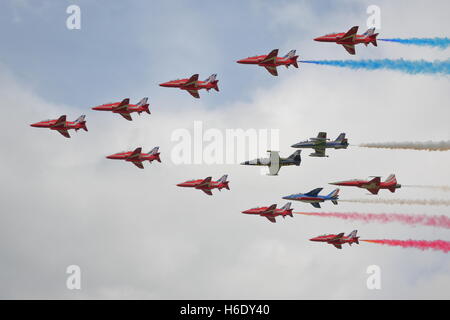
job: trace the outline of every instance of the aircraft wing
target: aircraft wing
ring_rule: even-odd
[[[199,90],[187,90],[192,96],[196,98],[200,98],[198,91]]]
[[[144,169],[144,167],[142,163],[143,162],[137,161],[133,161],[132,163],[138,167],[138,168],[143,169]]]
[[[54,127],[61,127],[59,126],[65,127],[66,123],[66,115],[64,115],[57,119],[57,120],[53,126]]]
[[[118,113],[127,120],[130,121],[132,121],[131,115],[128,113]]]
[[[267,219],[273,223],[276,223],[276,221],[274,217],[272,217],[266,216]]]
[[[197,81],[198,81],[199,74],[195,74],[191,76],[183,85],[184,86],[197,85]]]
[[[275,66],[264,66],[268,72],[272,74],[274,76],[278,76],[277,69]]]
[[[272,214],[276,208],[277,205],[275,204],[273,204],[269,207],[263,212],[261,214],[265,215],[266,214]]]
[[[313,202],[310,204],[316,208],[321,208],[320,204],[317,202]]]
[[[339,233],[341,234],[335,235],[337,236],[332,239],[329,241],[333,241],[340,240],[344,235],[344,233]]]
[[[270,155],[269,159],[270,159],[269,171],[269,175],[277,175],[280,169],[280,157],[278,152],[276,151],[270,151]]]
[[[264,60],[259,63],[263,63],[274,62],[278,55],[278,49],[275,49],[273,50],[266,56]]]
[[[315,189],[314,189],[305,194],[307,196],[312,196],[314,197],[318,195],[323,189],[324,188],[317,188]]]
[[[70,138],[70,135],[66,129],[58,129],[60,130],[56,130],[65,137],[68,138]]]
[[[213,177],[208,177],[206,178],[197,185],[196,187],[209,186],[211,182],[212,178]]]
[[[321,157],[325,157],[325,149],[327,148],[323,147],[314,147],[313,149],[315,150],[316,156]]]
[[[379,188],[374,188],[372,189],[367,189],[368,191],[375,195],[377,195],[379,191]]]
[[[356,51],[354,45],[352,44],[343,44],[343,46],[349,54],[354,55],[355,55]]]
[[[129,104],[129,98],[125,98],[127,99],[122,100],[122,102],[117,106],[113,109],[114,111],[124,109],[126,109]]]
[[[354,26],[342,36],[343,37],[338,40],[340,41],[344,40],[353,41],[355,38],[358,30],[358,26]]]
[[[332,244],[338,249],[342,249],[342,245],[340,244]]]
[[[377,185],[379,185],[381,182],[381,178],[377,176],[378,177],[375,177],[371,180],[367,183],[373,183]]]
[[[199,189],[201,190],[208,195],[212,196],[214,194],[212,194],[211,190],[207,189]]]
[[[139,158],[141,153],[142,149],[143,148],[139,147],[135,149],[130,156],[127,157],[127,159],[135,159]]]

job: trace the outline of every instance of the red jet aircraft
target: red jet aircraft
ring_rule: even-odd
[[[120,114],[121,116],[132,122],[131,113],[136,112],[140,115],[143,112],[150,114],[149,108],[149,104],[147,102],[149,98],[145,97],[135,105],[131,104],[129,98],[122,100],[122,102],[107,103],[99,106],[93,107],[92,110],[103,111],[109,111]]]
[[[394,193],[397,188],[401,188],[401,185],[397,183],[396,179],[395,174],[392,174],[382,183],[380,177],[374,177],[371,181],[358,179],[329,183],[333,185],[344,186],[352,186],[361,188],[365,188],[373,194],[377,195],[380,189],[387,189]]]
[[[208,195],[212,195],[212,194],[211,190],[215,188],[219,189],[220,192],[222,188],[224,188],[230,190],[229,185],[229,181],[227,181],[227,175],[223,175],[218,181],[212,181],[212,177],[208,177],[204,179],[194,180],[192,180],[177,184],[177,186],[182,187],[190,187],[201,190],[207,194]]]
[[[283,57],[278,57],[278,49],[274,49],[267,55],[256,56],[243,59],[237,61],[237,63],[244,64],[254,64],[265,67],[269,73],[274,76],[278,76],[277,67],[284,65],[287,69],[291,65],[298,69],[298,62],[297,64],[298,55],[296,55],[296,50],[292,50],[287,54]]]
[[[242,212],[242,213],[247,214],[252,214],[259,215],[266,218],[273,223],[277,222],[276,221],[275,217],[278,216],[282,216],[284,219],[286,215],[287,216],[293,217],[292,213],[293,209],[290,208],[291,204],[291,202],[289,202],[281,208],[279,209],[275,208],[278,206],[275,204],[273,204],[269,207],[263,207],[255,208],[243,211]]]
[[[367,46],[370,42],[375,46],[377,46],[376,38],[379,33],[374,33],[375,28],[371,28],[361,35],[357,35],[358,27],[359,26],[355,26],[345,33],[334,33],[328,34],[324,36],[318,37],[313,40],[323,42],[334,42],[343,46],[351,55],[355,55],[356,51],[354,45],[361,43],[365,44]]]
[[[188,79],[182,79],[174,80],[159,84],[163,87],[168,87],[179,88],[188,92],[195,98],[200,98],[198,90],[202,89],[206,89],[208,92],[210,89],[214,89],[219,92],[218,84],[218,80],[216,80],[217,75],[213,74],[204,81],[198,81],[199,74],[195,74]]]
[[[44,128],[48,128],[52,130],[56,130],[66,138],[71,138],[67,130],[73,129],[77,131],[81,129],[88,131],[86,126],[85,115],[81,116],[73,122],[66,121],[66,115],[64,115],[59,118],[55,120],[45,120],[29,125],[33,127]]]
[[[160,155],[159,151],[158,153],[159,147],[154,148],[148,153],[141,153],[143,148],[139,147],[132,151],[126,151],[117,153],[106,157],[107,159],[123,160],[131,162],[139,168],[144,169],[143,162],[148,160],[150,163],[155,160],[161,162],[159,155]]]
[[[337,249],[342,249],[342,245],[346,243],[347,243],[351,246],[352,242],[353,243],[359,244],[359,237],[355,235],[357,234],[357,230],[353,230],[348,236],[344,236],[344,232],[337,235],[333,234],[327,235],[323,235],[310,239],[310,241],[321,242],[326,242],[326,243],[334,245]]]

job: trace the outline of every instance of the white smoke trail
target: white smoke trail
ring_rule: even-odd
[[[428,141],[426,142],[398,142],[376,143],[369,143],[359,144],[359,147],[372,148],[398,149],[420,150],[431,151],[446,151],[450,150],[450,141],[442,141],[438,142]]]
[[[450,206],[450,200],[428,199],[350,199],[346,200],[340,200],[340,202],[366,203],[367,204],[378,204],[399,205],[415,205],[438,206]]]
[[[418,188],[431,189],[438,190],[446,192],[450,192],[450,186],[440,185],[441,186],[437,185],[436,186],[432,185],[402,185],[402,187],[411,187]]]

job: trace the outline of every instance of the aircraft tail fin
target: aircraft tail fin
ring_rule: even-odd
[[[88,131],[87,127],[86,126],[86,119],[85,121],[86,116],[85,115],[81,115],[80,117],[75,120],[76,125],[77,124],[80,124],[81,128],[86,131]]]
[[[378,34],[379,33],[375,33],[375,27],[371,28],[369,28],[364,34],[363,32],[363,36],[365,36],[370,39],[370,43],[371,43],[375,46],[377,46],[377,43],[376,38]],[[366,44],[367,46],[367,43]]]
[[[338,196],[340,189],[338,188],[334,190],[327,196],[333,199],[338,199]]]
[[[217,74],[213,74],[210,76],[206,79],[205,78],[205,82],[210,83],[215,82],[216,80]]]
[[[357,230],[353,230],[348,236],[350,238],[355,238],[357,235]]]
[[[349,237],[352,241],[353,239],[355,243],[358,244],[359,244],[359,237],[357,235],[357,230],[353,230],[348,236],[348,239]],[[351,242],[348,243],[351,245]]]
[[[377,41],[376,36],[377,38],[378,34],[379,33],[374,34],[370,37],[371,39],[370,43],[371,43],[375,46],[377,46]]]
[[[218,182],[225,183],[227,179],[228,175],[226,174],[222,176],[218,181]]]
[[[145,97],[139,101],[136,106],[141,107],[145,110],[142,111],[148,112],[146,113],[151,114],[149,110],[148,97]]]
[[[346,133],[345,135],[345,133],[341,133],[335,140],[335,142],[341,142],[345,140]]]
[[[144,98],[140,100],[137,104],[137,106],[144,106],[146,103],[147,105],[148,97],[144,97]]]
[[[397,183],[396,177],[395,174],[391,174],[386,178],[385,182],[388,183]]]
[[[291,60],[290,63],[291,64],[296,68],[298,68],[298,62],[297,64],[298,55],[296,55],[296,51],[295,49],[290,51],[283,57]],[[285,66],[288,67],[288,65]]]
[[[301,150],[298,150],[296,151],[288,157],[288,159],[293,160],[295,164],[295,165],[299,166],[301,162]]]
[[[155,147],[147,154],[152,155],[154,155],[156,160],[159,162],[161,162],[159,155],[160,155],[159,151],[159,147]]]
[[[365,32],[363,34],[364,36],[368,36],[368,37],[373,35],[375,31],[375,27],[371,28],[370,28]]]
[[[283,57],[286,58],[293,58],[295,55],[296,54],[296,50],[291,50]]]

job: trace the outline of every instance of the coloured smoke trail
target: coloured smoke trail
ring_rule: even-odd
[[[330,212],[326,213],[312,212],[293,212],[297,214],[322,217],[335,218],[347,220],[357,220],[369,223],[369,222],[382,223],[400,223],[412,226],[420,225],[425,226],[429,226],[450,229],[450,217],[443,215],[424,215],[400,214],[392,213],[388,214],[382,213],[383,214],[363,213],[346,213]]]
[[[405,240],[383,239],[378,240],[358,240],[363,242],[375,243],[392,246],[400,246],[404,248],[416,248],[422,250],[427,250],[429,249],[442,251],[446,253],[450,251],[450,242],[441,240],[428,241],[426,240]]]
[[[388,70],[393,70],[411,74],[441,74],[446,75],[450,74],[450,59],[442,61],[437,60],[432,62],[423,60],[410,60],[398,59],[394,60],[390,59],[382,59],[378,60],[298,60],[302,63],[309,63],[321,65],[326,65],[354,69],[379,70],[383,69]]]
[[[445,49],[449,47],[450,45],[450,39],[446,37],[444,38],[434,37],[436,38],[392,38],[376,39],[380,41],[394,42],[409,45],[425,46],[432,47],[436,47],[440,49]]]
[[[366,143],[357,145],[360,147],[370,148],[393,149],[419,150],[422,151],[446,151],[450,150],[450,141],[442,141],[438,142],[428,141],[426,142],[396,142],[374,143]]]
[[[450,200],[428,199],[347,199],[345,200],[338,200],[341,202],[357,203],[376,204],[401,205],[415,205],[438,206],[450,206]]]

